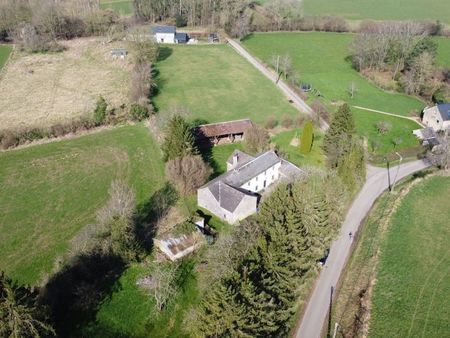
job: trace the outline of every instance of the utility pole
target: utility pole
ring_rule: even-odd
[[[388,185],[388,190],[391,191],[391,187],[390,172],[390,166],[389,161],[385,156],[386,166],[387,164],[387,169]]]
[[[396,153],[396,154],[399,158],[399,164],[398,164],[396,173],[394,179],[392,186],[391,192],[394,192],[394,190],[396,182],[397,177],[400,167],[401,164],[403,159],[401,155],[397,152]]]

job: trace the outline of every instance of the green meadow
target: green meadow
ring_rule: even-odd
[[[311,84],[313,88],[319,91],[328,103],[347,101],[349,104],[406,116],[412,111],[417,111],[423,109],[425,103],[416,98],[398,93],[389,93],[382,90],[364,78],[354,69],[348,59],[349,53],[348,47],[355,35],[352,34],[311,32],[313,33],[256,33],[251,35],[243,41],[244,46],[253,54],[269,65],[273,55],[290,55],[294,69],[298,72],[301,81]],[[353,83],[356,88],[355,96],[351,98],[348,89]]]
[[[70,246],[70,240],[85,226],[94,221],[97,210],[101,208],[107,200],[109,187],[113,179],[125,179],[136,193],[138,204],[146,201],[164,182],[163,164],[158,146],[153,140],[145,126],[139,124],[134,126],[125,126],[71,139],[0,153],[0,234],[0,266],[10,275],[21,282],[36,283],[47,273],[51,272],[56,258],[63,255]]]
[[[154,104],[160,112],[175,107],[187,108],[191,113],[193,119],[201,119],[210,122],[215,122],[247,118],[257,123],[263,123],[271,116],[279,118],[285,115],[296,116],[298,112],[275,86],[248,62],[227,45],[217,45],[213,46],[177,46],[163,47],[161,53],[161,60],[155,65],[159,74],[157,80],[159,94],[154,97]]]
[[[129,0],[101,0],[100,3],[100,7],[104,9],[110,9],[120,14],[125,15],[131,15],[133,12],[133,1]]]
[[[373,293],[369,337],[444,337],[448,335],[449,329],[450,309],[448,305],[450,301],[450,285],[448,281],[449,276],[450,252],[448,247],[450,210],[448,206],[448,198],[450,194],[450,177],[436,176],[421,182],[408,193],[391,219],[385,238],[381,244],[380,262],[377,270],[375,287]]]
[[[424,20],[435,21],[439,20],[450,25],[450,19],[448,14],[450,13],[450,2],[446,0],[429,0],[425,1],[419,0],[358,0],[303,0],[304,15],[331,15],[340,16],[354,20],[370,19],[381,20]]]

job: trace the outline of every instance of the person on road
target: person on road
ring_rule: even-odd
[[[349,238],[352,239],[352,232],[349,232]]]

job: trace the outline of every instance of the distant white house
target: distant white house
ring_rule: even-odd
[[[233,224],[257,212],[257,207],[260,196],[258,194],[280,179],[292,179],[301,175],[303,171],[291,163],[282,159],[273,151],[266,152],[256,157],[251,156],[236,149],[227,161],[227,172],[198,189],[198,205],[203,208],[209,211],[221,219]]]
[[[181,33],[183,32],[177,33],[176,31],[176,27],[174,26],[157,26],[153,28],[153,32],[155,36],[157,43],[166,43],[173,44],[177,43],[178,44],[186,43],[190,40],[187,33]]]
[[[422,121],[426,126],[432,128],[435,132],[439,131],[450,130],[450,103],[445,104],[441,104],[431,107],[424,109]]]

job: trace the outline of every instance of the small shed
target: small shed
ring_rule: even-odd
[[[248,119],[241,119],[243,120],[238,120],[209,124],[200,125],[195,132],[197,140],[201,143],[206,143],[208,142],[215,145],[221,144],[232,143],[243,140],[245,131],[253,126],[252,120]]]
[[[203,236],[201,232],[196,230],[191,233],[178,236],[168,237],[164,239],[154,239],[154,243],[156,247],[168,257],[171,261],[175,261],[191,253],[202,245],[205,241]]]
[[[111,55],[115,58],[119,58],[124,59],[128,54],[128,53],[127,49],[123,48],[116,48],[111,50]]]

